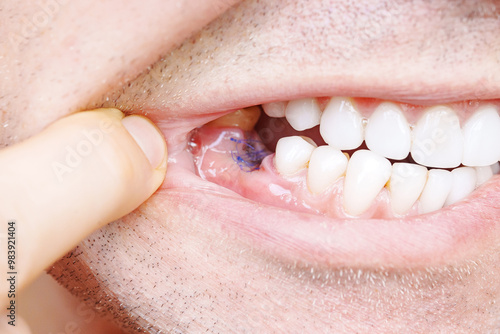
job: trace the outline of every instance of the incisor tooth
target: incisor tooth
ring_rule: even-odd
[[[346,173],[344,185],[344,208],[348,214],[356,216],[361,214],[368,210],[372,203],[389,179],[391,175],[391,163],[385,158],[375,153],[368,150],[359,150],[354,153],[349,161]]]
[[[407,157],[409,153],[411,145],[411,131],[408,123],[400,107],[394,103],[384,102],[378,106],[369,119],[365,131],[365,141],[368,148],[374,152],[391,159],[401,160]]]
[[[451,186],[452,186],[453,178],[449,171],[436,169],[431,169],[433,170],[429,170],[426,183],[421,195],[419,199],[420,207],[420,214],[429,213],[438,210],[442,208],[450,192]]]
[[[474,168],[468,167],[463,167],[452,170],[451,172],[453,179],[451,188],[450,193],[447,198],[444,205],[447,206],[455,203],[463,199],[471,193],[475,189],[476,185],[476,172]]]
[[[302,99],[289,101],[286,107],[285,114],[286,119],[293,128],[298,131],[302,131],[313,127],[320,124],[321,115],[321,111],[317,102],[315,98],[306,98]]]
[[[260,108],[256,106],[247,108],[241,109],[223,116],[217,119],[206,124],[207,126],[216,127],[238,127],[245,131],[249,131],[253,130],[261,114]]]
[[[276,147],[275,160],[275,165],[278,172],[284,175],[291,175],[306,167],[308,163],[315,146],[300,136],[291,136],[289,137],[284,137],[279,140]]]
[[[360,114],[356,109],[349,98],[335,97],[330,100],[321,117],[320,126],[320,133],[325,142],[335,148],[342,150],[346,150],[358,148],[363,143],[363,120]]]
[[[345,173],[346,168],[348,161],[346,155],[339,150],[326,145],[315,148],[311,156],[308,169],[307,180],[308,189],[313,193],[320,193],[324,191]]]
[[[500,117],[496,108],[490,104],[482,107],[473,114],[468,120],[463,127],[464,147],[463,164],[467,166],[488,166],[496,162],[500,159]]]
[[[463,137],[458,117],[453,110],[445,106],[436,106],[427,110],[417,123],[413,131],[413,141],[411,150],[411,154],[414,160],[419,164],[430,167],[449,168],[457,167],[461,164],[463,156]]]
[[[395,163],[392,168],[392,172],[389,184],[389,186],[391,197],[391,204],[394,212],[400,215],[404,214],[410,210],[418,199],[421,194],[427,179],[427,168],[415,164],[403,163]]]

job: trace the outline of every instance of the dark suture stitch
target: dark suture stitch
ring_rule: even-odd
[[[251,172],[260,169],[261,162],[268,154],[263,143],[257,140],[251,139],[242,139],[230,138],[231,141],[235,143],[235,147],[231,154],[232,158],[238,165],[241,170],[247,172]]]

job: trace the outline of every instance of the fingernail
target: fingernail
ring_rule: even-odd
[[[164,159],[166,152],[166,143],[164,138],[159,129],[148,119],[142,116],[132,115],[122,119],[122,123],[131,135],[145,154],[154,169],[158,168]]]

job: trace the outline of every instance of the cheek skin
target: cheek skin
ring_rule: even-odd
[[[71,255],[61,260],[49,273],[61,281],[66,282],[68,273],[82,279],[92,277],[86,289],[69,285],[72,292],[100,303],[102,309],[124,319],[128,328],[175,328],[194,332],[208,329],[221,332],[248,328],[295,330],[299,328],[321,332],[367,332],[372,326],[382,333],[399,330],[407,332],[456,332],[469,324],[481,333],[495,325],[494,315],[499,313],[497,305],[491,302],[498,298],[500,292],[498,286],[490,284],[492,275],[500,275],[498,249],[484,250],[480,259],[466,260],[453,266],[410,271],[395,271],[387,270],[371,271],[353,268],[321,271],[287,265],[258,252],[216,228],[217,222],[209,222],[194,209],[176,201],[174,192],[170,202],[176,205],[167,207],[156,196],[138,211],[94,234]],[[90,275],[87,265],[99,276]],[[69,265],[77,271],[62,269]],[[123,308],[116,305],[128,305]]]
[[[347,2],[343,1],[314,1],[304,2],[288,0],[263,2],[246,1],[230,11],[154,66],[151,72],[140,77],[131,85],[108,96],[105,105],[117,105],[132,111],[147,108],[164,110],[173,118],[179,110],[195,114],[225,110],[244,105],[253,105],[296,94],[307,96],[325,96],[325,91],[317,91],[311,83],[316,83],[336,95],[365,96],[411,102],[415,104],[431,104],[480,98],[485,99],[498,98],[500,94],[500,77],[491,69],[499,68],[500,23],[498,6],[493,6],[493,1],[466,1],[451,10],[447,0],[427,2],[402,1],[397,3],[388,0]],[[199,110],[200,105],[208,106],[207,110]],[[217,103],[213,102],[213,96],[217,96]],[[220,94],[229,91],[235,94]]]
[[[0,134],[0,146],[18,141],[34,133],[58,117],[80,110],[85,104],[113,88],[118,87],[136,76],[168,50],[231,6],[237,0],[183,1],[129,1],[125,3],[118,1],[71,2],[60,0],[49,5],[35,4],[28,1],[11,1],[4,5],[0,14],[0,35],[4,37],[1,42],[0,73],[0,119],[4,131]]]
[[[210,222],[204,214],[182,202],[172,193],[168,206],[156,196],[134,213],[96,233],[50,270],[51,274],[66,284],[72,292],[100,305],[103,311],[112,313],[130,329],[176,328],[182,332],[211,330],[215,332],[242,331],[251,328],[290,331],[304,328],[312,332],[381,332],[470,332],[470,328],[482,333],[498,327],[499,267],[499,246],[480,244],[475,254],[482,254],[444,267],[421,270],[369,270],[350,268],[322,271],[288,265],[257,251],[223,229],[216,229],[217,221]],[[226,92],[245,84],[250,91],[237,96],[239,103],[253,104],[288,94],[283,82],[293,83],[296,77],[331,81],[337,91],[355,95],[356,89],[371,89],[374,96],[415,99],[424,93],[432,100],[499,97],[500,80],[492,70],[499,67],[494,45],[499,45],[498,23],[488,1],[464,1],[461,6],[450,8],[450,2],[440,0],[429,3],[404,1],[392,7],[393,1],[361,1],[351,6],[344,1],[318,2],[258,2],[248,1],[211,25],[195,38],[196,43],[187,42],[154,68],[152,74],[144,75],[116,94],[110,94],[108,105],[134,111],[150,108],[164,109],[167,117],[179,118],[179,109],[193,114],[217,110],[199,110],[199,104],[208,100],[218,91]],[[338,9],[335,25],[324,28],[330,6]],[[224,95],[217,103],[228,109],[237,102]],[[299,87],[305,95],[317,96],[307,87]],[[396,23],[391,21],[392,15],[403,15]],[[88,286],[76,285],[74,281],[85,281]],[[270,89],[262,88],[262,82],[270,84]]]

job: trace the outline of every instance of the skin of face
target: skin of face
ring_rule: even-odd
[[[179,46],[173,45],[220,13],[229,2],[213,2],[202,9],[185,0],[186,9],[153,3],[137,13],[138,2],[122,8],[112,1],[94,6],[63,4],[50,23],[19,44],[20,51],[4,55],[1,70],[0,123],[9,125],[0,134],[0,141],[4,146],[28,137],[57,118],[74,111],[99,106],[113,106],[130,113],[146,114],[163,130],[174,153],[188,130],[207,122],[215,113],[276,100],[284,101],[305,96],[360,96],[428,105],[456,101],[500,98],[500,9],[497,1],[319,1],[242,1]],[[494,333],[499,327],[499,223],[492,223],[488,234],[468,243],[466,252],[457,252],[438,262],[421,263],[417,266],[403,260],[395,268],[376,262],[363,266],[321,266],[313,261],[295,262],[279,258],[225,228],[224,220],[239,219],[237,206],[223,211],[213,209],[213,203],[224,200],[224,194],[182,187],[162,189],[133,213],[95,233],[48,271],[73,293],[95,305],[130,332],[270,332],[399,333],[403,332]],[[5,8],[33,17],[38,9],[13,2]],[[10,25],[2,25],[2,37],[23,28],[22,14]],[[89,32],[88,40],[78,41],[70,30]],[[117,26],[116,35],[96,34],[96,30]],[[83,10],[96,14],[81,20],[70,20]],[[139,74],[162,54],[166,55],[147,72]],[[176,12],[181,23],[165,20]],[[67,63],[58,62],[59,55],[73,52],[71,57],[62,57]],[[161,35],[170,29],[179,29],[179,34]],[[104,66],[96,65],[103,56],[108,60]],[[46,48],[47,43],[54,42],[61,47]],[[128,14],[132,24],[122,23]],[[499,211],[498,203],[488,204]],[[164,6],[160,16],[156,7]]]

